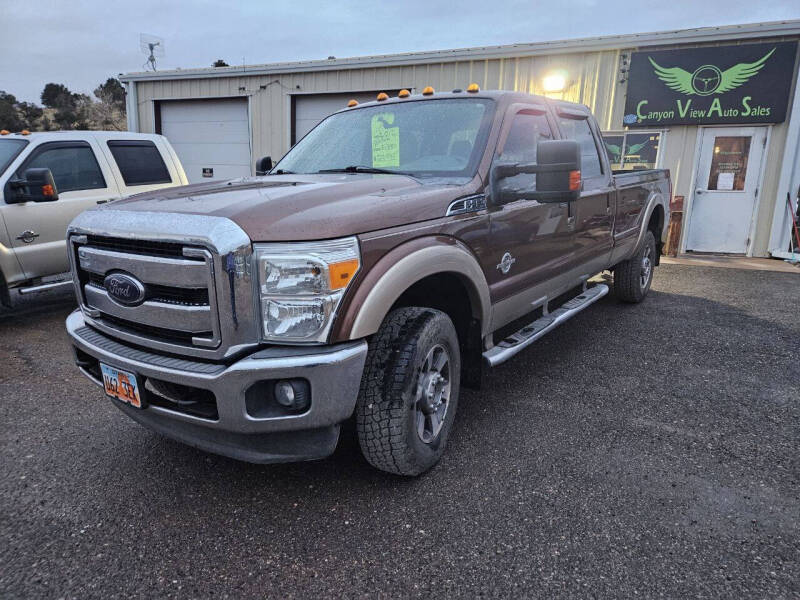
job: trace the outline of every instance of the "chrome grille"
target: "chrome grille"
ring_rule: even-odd
[[[125,239],[92,235],[78,235],[70,238],[76,282],[83,311],[92,321],[94,325],[119,338],[145,345],[161,344],[209,349],[218,347],[221,342],[218,311],[216,302],[213,255],[205,248],[169,242]],[[133,276],[145,285],[145,300],[137,306],[126,306],[115,301],[104,288],[104,280],[107,274],[120,271]]]
[[[226,360],[258,347],[260,343],[260,309],[253,282],[252,243],[245,231],[230,219],[218,216],[119,209],[112,205],[82,212],[70,225],[68,231],[71,264],[75,286],[85,320],[88,326],[124,343],[134,344],[149,351],[216,361]],[[103,285],[106,273],[122,270],[144,283],[145,302],[137,306],[125,306],[110,299]],[[82,250],[85,256],[81,264],[79,254]]]

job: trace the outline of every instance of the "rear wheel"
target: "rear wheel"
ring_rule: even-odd
[[[437,463],[444,450],[457,408],[460,374],[460,353],[456,331],[450,318],[441,311],[425,308],[409,307],[391,312],[371,341],[356,409],[356,424],[360,446],[367,461],[378,469],[402,475],[420,475]]]
[[[642,245],[631,258],[617,265],[614,271],[614,290],[617,297],[623,301],[633,303],[641,302],[647,294],[651,286],[653,277],[656,257],[656,243],[652,231],[648,230],[645,235]]]

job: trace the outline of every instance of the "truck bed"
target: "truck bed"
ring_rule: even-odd
[[[647,169],[645,170],[613,170],[612,174],[617,188],[626,188],[658,180],[669,180],[669,169]]]

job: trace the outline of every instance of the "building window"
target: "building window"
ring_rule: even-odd
[[[658,168],[659,162],[659,150],[663,131],[629,131],[627,132],[604,132],[602,135],[611,168],[615,171],[626,170],[638,170]]]

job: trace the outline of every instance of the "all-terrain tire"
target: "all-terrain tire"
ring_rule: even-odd
[[[428,470],[438,462],[444,450],[457,408],[460,374],[460,353],[457,335],[451,319],[443,312],[428,308],[410,307],[393,310],[386,318],[370,343],[356,408],[356,427],[361,450],[368,462],[378,469],[392,473],[409,476],[416,476]],[[428,368],[432,354],[442,357],[442,351],[447,354],[448,361],[449,395],[438,433],[425,442],[419,428],[420,386],[425,382],[431,382]]]
[[[631,258],[618,264],[614,270],[614,291],[618,299],[631,303],[639,303],[645,298],[651,286],[654,272],[656,247],[655,239],[652,231],[648,230],[640,247]]]

